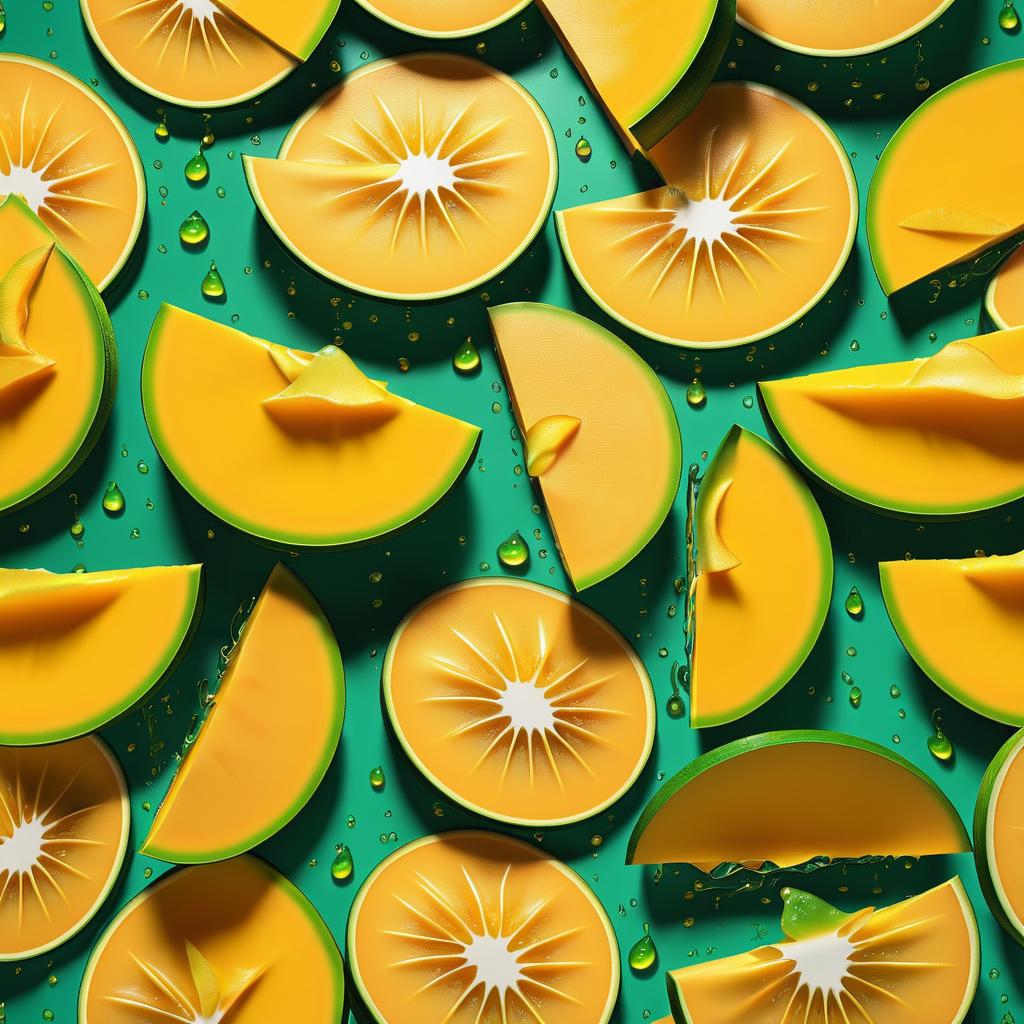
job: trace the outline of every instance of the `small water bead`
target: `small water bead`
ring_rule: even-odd
[[[162,142],[166,142],[170,138],[170,133],[167,125],[165,121],[161,120],[154,128],[154,135],[156,139]]]
[[[575,146],[575,153],[581,162],[586,163],[591,159],[593,153],[591,145],[587,139],[581,136],[578,140]]]
[[[369,780],[372,788],[379,791],[385,786],[385,774],[382,766],[377,766],[370,771],[369,776]]]
[[[939,728],[934,735],[928,737],[927,746],[930,753],[938,760],[942,762],[947,762],[951,760],[954,754],[954,749],[952,744],[948,737]]]
[[[216,266],[215,262],[211,261],[210,268],[204,277],[201,284],[201,292],[203,296],[212,299],[223,299],[226,295],[226,290],[223,279]]]
[[[149,473],[149,467],[147,463],[143,459],[139,459],[136,466],[137,470],[140,474],[145,475]]]
[[[452,361],[455,371],[464,375],[469,375],[478,371],[481,365],[481,360],[479,352],[471,336],[467,336],[453,355]]]
[[[338,847],[337,853],[331,865],[331,877],[337,881],[344,881],[348,879],[352,876],[354,868],[354,862],[352,854],[348,846],[341,844]]]
[[[184,173],[187,180],[195,184],[203,183],[209,178],[209,164],[203,152],[200,150],[186,162]]]
[[[751,409],[754,405],[752,396],[744,396],[742,400],[742,404],[745,409]]]
[[[210,232],[208,223],[198,210],[195,210],[183,220],[179,228],[179,237],[182,243],[192,246],[200,245],[209,239]]]
[[[889,692],[892,699],[899,699],[901,696],[901,690],[895,683],[890,686]]]
[[[124,512],[126,503],[123,493],[115,481],[110,481],[107,486],[102,499],[102,507],[109,515],[118,515]]]
[[[857,588],[853,586],[845,600],[845,610],[851,617],[856,619],[861,617],[864,612],[864,605],[863,600]]]
[[[645,922],[643,926],[644,932],[643,936],[634,943],[628,954],[628,962],[631,969],[641,972],[651,969],[657,960],[657,952],[655,944],[649,930],[649,924]]]
[[[1013,0],[1004,0],[1004,4],[999,14],[998,21],[1001,28],[1007,32],[1014,32],[1018,30],[1020,26],[1020,19],[1015,7]]]
[[[706,391],[703,384],[698,378],[694,378],[688,386],[686,390],[686,400],[688,405],[692,408],[698,408],[704,405],[706,401]]]
[[[201,145],[203,149],[213,146],[215,142],[215,136],[211,131],[207,131],[203,136],[201,140]]]
[[[862,701],[862,691],[859,686],[853,685],[849,692],[849,699],[851,706],[855,709],[860,708]]]
[[[44,1009],[42,1013],[42,1019],[47,1022],[52,1022],[55,1018],[54,1012],[49,1009]]]
[[[520,568],[528,563],[530,555],[529,548],[524,538],[518,531],[513,531],[497,548],[497,556],[501,565],[507,568]]]
[[[676,719],[681,718],[685,711],[685,707],[681,695],[674,694],[668,698],[666,705],[666,711],[671,718]]]

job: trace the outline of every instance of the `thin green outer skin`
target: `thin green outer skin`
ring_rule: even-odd
[[[734,757],[743,755],[766,747],[802,743],[826,744],[855,748],[885,759],[914,775],[931,790],[937,807],[955,824],[962,837],[962,849],[947,851],[951,853],[969,851],[971,847],[970,839],[955,808],[935,782],[925,773],[903,757],[874,742],[850,735],[827,730],[782,730],[738,739],[699,756],[661,786],[645,807],[632,832],[627,846],[626,863],[633,864],[637,845],[649,824],[671,797],[699,775]]]
[[[460,30],[442,31],[431,31],[392,18],[382,13],[371,0],[357,0],[360,6],[379,20],[393,27],[421,38],[438,39],[454,39],[482,33],[501,25],[528,6],[531,0],[517,0],[506,13],[488,21],[479,23]]]
[[[737,720],[765,703],[785,686],[801,667],[815,645],[825,622],[832,597],[834,577],[834,562],[830,538],[824,518],[817,503],[802,477],[794,470],[773,445],[760,436],[735,424],[724,439],[707,471],[708,476],[712,473],[719,458],[743,436],[758,443],[775,456],[785,468],[791,484],[808,510],[813,526],[823,572],[817,607],[811,620],[811,627],[791,659],[779,675],[764,688],[760,694],[745,705],[738,707],[728,714],[694,720],[691,707],[691,726],[698,728],[712,727]],[[697,495],[697,517],[700,521],[701,497]],[[695,615],[695,631],[699,626],[699,608]],[[700,633],[695,632],[695,643]],[[694,676],[693,685],[698,685]]]
[[[522,437],[526,436],[527,425],[522,422],[515,396],[514,384],[507,372],[495,328],[495,315],[521,308],[542,309],[553,317],[559,316],[579,322],[587,326],[599,340],[621,348],[645,371],[652,387],[653,397],[660,405],[665,417],[667,431],[672,443],[672,462],[669,477],[672,483],[656,508],[650,521],[637,531],[637,540],[632,547],[613,557],[611,561],[586,576],[575,578],[562,558],[563,563],[576,591],[581,591],[602,581],[620,570],[641,552],[661,527],[672,508],[681,478],[682,468],[682,444],[677,419],[666,389],[660,379],[640,356],[618,337],[599,325],[572,311],[540,303],[514,302],[488,308],[497,355],[508,387],[514,414]],[[557,534],[557,525],[549,518],[553,531]],[[539,487],[534,487],[543,502],[543,495]]]
[[[1008,262],[1013,258],[1017,251],[1016,248],[1009,252],[989,281],[984,296],[984,309],[990,320],[997,329],[1002,330],[1024,325],[1009,323],[998,311],[995,298],[998,280],[1002,271]]]
[[[645,667],[623,635],[601,616],[586,605],[552,588],[526,580],[510,578],[500,579],[484,577],[463,581],[437,591],[423,600],[406,615],[397,627],[388,646],[382,670],[382,698],[392,731],[406,755],[426,780],[441,793],[472,812],[502,824],[534,828],[560,827],[587,819],[610,807],[631,788],[647,763],[653,744],[656,725],[656,713],[651,682]],[[574,815],[557,818],[521,818],[501,814],[467,800],[460,794],[439,780],[426,766],[408,741],[399,726],[392,696],[391,676],[395,652],[407,626],[426,607],[438,598],[452,591],[470,588],[486,588],[491,586],[505,586],[529,590],[576,606],[600,625],[621,644],[623,650],[644,682],[644,697],[647,720],[646,738],[643,751],[630,775],[617,792],[598,804]]]
[[[290,880],[261,858],[249,853],[246,858],[255,864],[273,884],[277,886],[289,897],[308,919],[326,951],[337,955],[337,968],[335,972],[335,994],[331,1019],[342,1021],[346,998],[343,959],[332,934],[313,904]],[[91,952],[85,968],[79,992],[78,1017],[80,1024],[88,1024],[87,1007],[87,995],[97,963],[102,953],[121,922],[157,891],[171,883],[183,871],[195,869],[186,866],[169,872],[135,896],[113,919],[107,927]]]
[[[304,63],[309,57],[323,38],[340,7],[340,0],[319,0],[323,9],[319,19],[297,53],[286,50],[284,52]],[[276,41],[265,36],[256,28],[231,10],[229,5],[221,0],[212,0],[228,16],[248,28],[254,33],[280,49]],[[305,4],[311,0],[303,0]]]

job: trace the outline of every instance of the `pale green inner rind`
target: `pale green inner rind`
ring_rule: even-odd
[[[393,27],[422,38],[435,39],[457,39],[485,32],[504,23],[527,7],[532,0],[520,0],[506,13],[487,22],[483,22],[458,31],[428,31],[414,25],[391,18],[385,15],[372,0],[356,0],[361,6],[379,20]]]

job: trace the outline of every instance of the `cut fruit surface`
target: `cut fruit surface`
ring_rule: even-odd
[[[120,912],[97,943],[86,966],[78,1003],[79,1024],[166,1024],[171,1021],[207,1024],[224,1020],[233,1024],[265,1024],[269,1021],[302,1021],[306,1024],[336,1024],[343,1016],[345,996],[343,959],[327,927],[307,898],[280,873],[256,857],[244,856],[221,863],[177,870],[149,886]]]
[[[5,711],[0,722],[0,744],[16,745],[47,743],[95,730],[134,706],[171,670],[189,642],[199,619],[202,565],[189,565],[53,575],[45,570],[0,569],[0,697]],[[96,674],[89,685],[82,685],[91,670]]]
[[[558,171],[553,136],[545,116],[531,96],[511,78],[474,59],[454,54],[425,53],[378,61],[351,74],[301,116],[285,138],[277,159],[245,157],[246,174],[255,202],[278,238],[298,259],[332,281],[380,297],[407,300],[434,299],[468,290],[492,278],[520,255],[544,224],[552,199]]]
[[[902,514],[955,516],[995,507],[1024,495],[1024,329],[997,332],[951,343],[929,358],[839,370],[758,384],[760,395],[770,420],[787,447],[812,473],[839,492],[869,505]]]
[[[985,302],[985,310],[995,326],[1000,329],[1006,329],[1024,326],[1024,246],[1017,248],[1000,267],[990,282],[986,291]]]
[[[620,986],[618,952],[612,928],[598,901],[578,876],[560,861],[525,843],[493,833],[465,831],[430,836],[406,845],[382,862],[368,878],[355,899],[348,922],[348,960],[352,979],[371,1017],[379,1024],[403,1021],[445,1021],[456,1024],[607,1024]]]
[[[556,591],[526,581],[476,579],[437,592],[412,611],[397,628],[385,658],[382,683],[385,706],[399,742],[425,777],[450,797],[473,811],[504,822],[538,828],[566,824],[596,814],[618,799],[634,783],[649,755],[654,738],[655,710],[648,672],[622,636],[592,610]]]
[[[801,477],[770,444],[751,432],[734,426],[720,447],[700,484],[696,509],[697,572],[694,599],[695,611],[691,679],[691,725],[698,728],[732,722],[764,703],[787,683],[811,651],[824,623],[832,591],[833,559],[826,525],[813,496]]]
[[[295,575],[278,563],[247,620],[198,735],[181,762],[140,851],[150,856],[180,864],[216,861],[250,849],[286,825],[308,801],[325,774],[340,739],[345,707],[345,686],[341,657],[331,628],[315,599]]]
[[[320,42],[339,9],[340,0],[311,0],[295,5],[282,4],[276,0],[216,0],[212,5],[221,8],[275,46],[300,61],[305,61]]]
[[[361,6],[390,25],[419,36],[438,38],[462,37],[482,33],[500,24],[527,6],[529,0],[358,0]]]
[[[682,455],[678,425],[664,386],[647,364],[625,343],[595,323],[567,310],[536,303],[511,303],[489,309],[492,331],[521,435],[527,439],[527,459],[544,501],[564,564],[577,590],[596,584],[621,568],[643,549],[666,520],[678,488]],[[573,430],[571,419],[580,421]]]
[[[667,185],[663,188],[556,212],[556,219],[564,256],[582,286],[602,309],[631,329],[668,344],[711,348],[749,343],[778,332],[801,317],[820,300],[841,271],[853,246],[858,212],[856,187],[848,157],[829,127],[802,103],[765,86],[739,81],[712,85],[695,111],[648,154]]]
[[[392,394],[362,374],[345,353],[331,347],[317,355],[266,342],[166,304],[154,320],[143,364],[143,404],[148,426],[162,458],[188,492],[214,514],[247,533],[284,546],[336,546],[369,540],[410,524],[436,504],[460,478],[478,446],[480,429]]]
[[[145,179],[135,144],[114,111],[80,81],[51,64],[17,54],[0,54],[0,203],[13,193],[22,199],[101,291],[112,281],[127,260],[140,231],[145,208]],[[28,245],[19,251],[8,236],[7,214],[0,235],[0,252],[10,260],[24,254]]]
[[[126,786],[120,767],[102,740],[89,737],[31,749],[0,747],[0,961],[18,960],[41,954],[74,936],[97,912],[113,886],[122,864],[128,840],[130,811]]]
[[[792,867],[819,857],[838,859],[871,856],[920,856],[970,851],[970,841],[953,805],[930,778],[904,758],[873,742],[839,733],[817,730],[791,730],[763,734],[735,741],[700,756],[662,786],[643,811],[628,842],[627,863],[685,862],[707,871],[723,863]]]
[[[872,261],[883,290],[888,294],[988,250],[1024,227],[1024,200],[1015,189],[992,188],[992,182],[1012,180],[1024,160],[1024,140],[1002,130],[1006,109],[1024,99],[1024,59],[992,66],[962,78],[929,97],[902,124],[884,150],[874,171],[867,199],[867,233]],[[995,139],[981,160],[972,142],[980,136]],[[944,168],[941,175],[930,173],[936,165]],[[887,5],[894,11],[902,6]]]
[[[753,950],[668,972],[668,991],[676,1024],[783,1024],[796,1020],[811,1024],[845,1021],[872,1024],[960,1024],[968,1012],[979,981],[980,942],[974,912],[959,877],[880,911],[871,906],[847,915],[808,893],[784,889],[783,929],[786,939]]]

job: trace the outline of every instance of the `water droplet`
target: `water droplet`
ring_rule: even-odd
[[[649,931],[649,924],[643,923],[644,935],[634,943],[629,952],[628,957],[629,966],[636,971],[646,971],[653,967],[657,959],[657,950]]]
[[[376,790],[381,790],[385,784],[385,774],[382,766],[377,766],[370,771],[369,776],[369,780],[372,788]]]
[[[454,354],[452,360],[454,369],[461,374],[468,375],[474,373],[480,368],[481,362],[479,352],[471,337],[467,336]]]
[[[209,165],[204,153],[200,150],[186,162],[184,173],[187,180],[196,184],[205,182],[209,176]]]
[[[199,245],[208,240],[210,233],[208,223],[198,210],[195,210],[183,220],[179,228],[179,237],[182,243],[193,246]]]
[[[529,561],[529,547],[519,531],[514,531],[497,547],[497,555],[500,563],[507,568],[518,568],[524,566]]]
[[[996,968],[992,968],[989,972],[989,978],[992,980],[998,980],[1000,976],[1000,971]]]
[[[849,701],[852,707],[856,709],[860,707],[862,702],[862,691],[859,686],[853,685],[849,692]]]
[[[110,515],[120,515],[125,509],[125,499],[123,493],[115,481],[110,481],[104,493],[102,500],[102,507]]]
[[[201,140],[201,147],[204,149],[208,148],[214,145],[215,141],[215,137],[212,131],[207,131],[203,136]]]
[[[42,1019],[47,1022],[52,1022],[55,1018],[54,1012],[49,1009],[44,1009],[42,1013]]]
[[[161,120],[154,128],[154,134],[155,138],[162,142],[168,140],[171,134],[165,121]]]
[[[1001,28],[1007,32],[1014,32],[1018,30],[1020,26],[1020,19],[1014,5],[1013,0],[1004,0],[1004,4],[999,14],[998,21]]]
[[[139,459],[137,463],[137,470],[140,474],[144,475],[148,474],[149,470],[148,464],[143,459]]]
[[[211,261],[210,268],[204,277],[201,284],[201,291],[204,296],[211,299],[220,299],[226,297],[226,290],[223,279],[218,270],[215,263]]]
[[[331,874],[334,879],[338,881],[344,881],[348,879],[352,876],[354,868],[354,863],[352,854],[348,846],[341,844],[331,866]]]
[[[942,762],[947,762],[951,760],[954,754],[954,749],[952,744],[948,737],[939,728],[934,735],[928,737],[927,744],[928,749],[933,756],[938,760]]]
[[[864,609],[864,605],[863,600],[857,588],[853,586],[845,600],[845,611],[853,618],[859,618],[863,615]]]
[[[670,717],[676,719],[681,718],[685,711],[685,707],[682,698],[677,694],[673,694],[668,699],[666,703],[666,710]]]
[[[76,540],[80,540],[84,535],[85,529],[84,524],[77,520],[70,525],[70,536]]]
[[[580,137],[575,146],[575,152],[580,161],[585,163],[590,160],[593,152],[591,145],[586,138]]]
[[[686,400],[689,406],[693,408],[698,408],[704,405],[706,401],[706,392],[702,383],[698,378],[694,378],[688,386],[686,390]]]
[[[892,684],[889,691],[890,695],[893,699],[899,699],[901,695],[901,690],[896,684]]]

